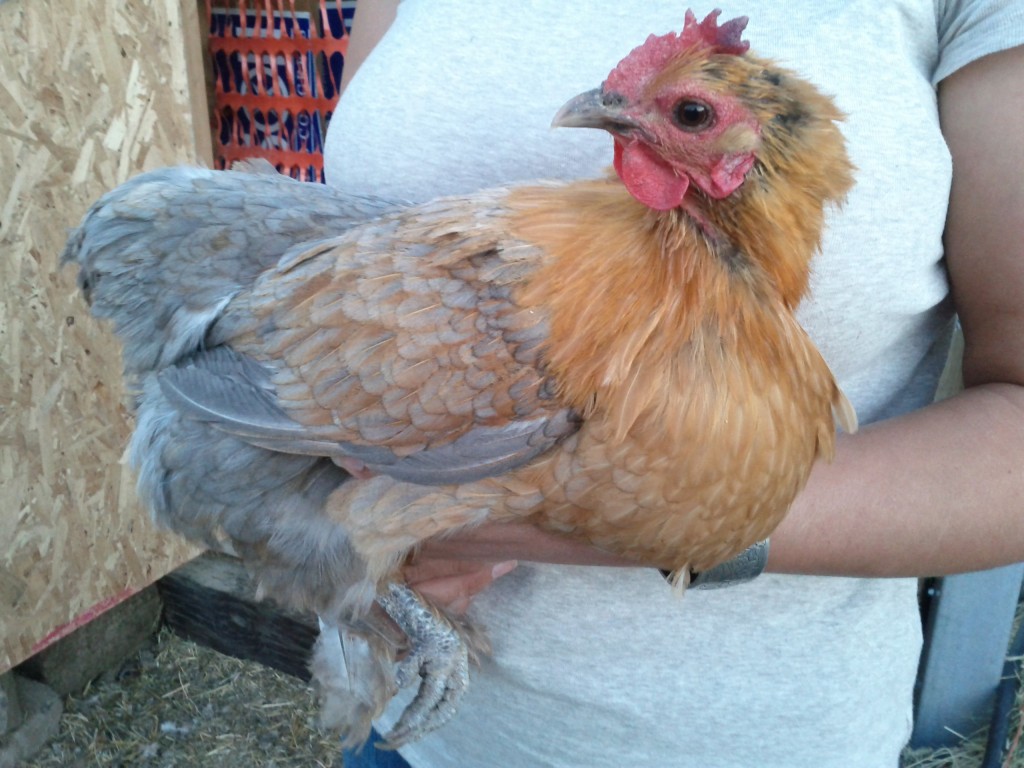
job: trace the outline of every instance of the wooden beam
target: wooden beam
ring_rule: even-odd
[[[315,614],[300,614],[284,610],[270,602],[256,600],[254,585],[247,571],[238,559],[221,554],[207,553],[174,570],[157,583],[164,605],[164,619],[166,624],[179,635],[230,656],[255,661],[307,681],[311,678],[308,666],[312,649],[320,631]]]

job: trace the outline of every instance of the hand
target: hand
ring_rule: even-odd
[[[456,614],[465,613],[475,595],[483,591],[495,580],[512,571],[520,560],[577,565],[636,566],[633,562],[562,535],[547,532],[526,523],[487,523],[453,536],[424,542],[402,571],[409,584],[437,604]]]
[[[418,554],[402,569],[406,582],[437,605],[443,606],[450,614],[461,615],[466,612],[474,596],[484,590],[494,581],[515,569],[519,563],[515,560],[493,562],[438,558]]]

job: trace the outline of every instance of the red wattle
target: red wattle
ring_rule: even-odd
[[[689,185],[689,179],[685,176],[679,176],[669,167],[646,145],[636,140],[624,144],[617,140],[615,144],[614,161],[615,170],[632,196],[643,204],[655,210],[664,211],[678,207],[682,202]]]

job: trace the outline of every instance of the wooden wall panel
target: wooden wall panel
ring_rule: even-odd
[[[211,153],[195,0],[9,0],[0,4],[0,34],[5,50],[0,59],[0,343],[0,672],[19,662],[51,640],[155,580],[196,553],[174,536],[157,531],[134,499],[134,479],[120,461],[131,422],[120,380],[120,349],[107,328],[91,319],[69,273],[58,268],[58,257],[68,231],[97,196],[141,170],[182,162],[209,164]]]

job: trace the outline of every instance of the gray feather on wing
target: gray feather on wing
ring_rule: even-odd
[[[371,470],[414,484],[432,485],[465,483],[505,473],[530,461],[555,445],[564,437],[576,431],[579,423],[567,408],[557,413],[554,418],[546,416],[529,420],[515,421],[499,426],[477,426],[453,441],[441,446],[427,449],[401,458],[378,446],[365,446],[348,443],[339,444],[346,455],[360,460]]]
[[[277,403],[270,380],[269,371],[253,359],[237,353],[224,345],[195,354],[179,365],[168,368],[159,373],[159,383],[164,394],[173,405],[193,418],[220,426],[239,437],[308,437],[300,424],[291,419]]]
[[[459,484],[505,473],[532,460],[578,429],[579,419],[570,409],[495,426],[475,426],[454,440],[401,457],[386,446],[361,444],[336,439],[334,427],[308,427],[292,419],[277,401],[267,368],[251,358],[223,346],[199,352],[180,364],[161,371],[158,384],[169,401],[187,416],[210,424],[253,445],[285,453],[357,459],[371,470],[407,482],[426,485]]]

